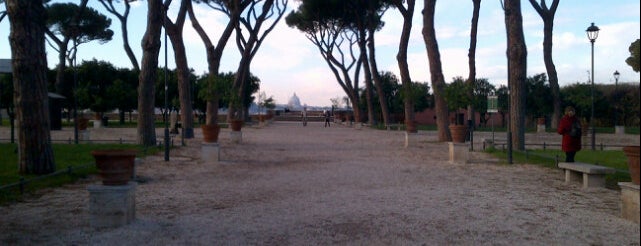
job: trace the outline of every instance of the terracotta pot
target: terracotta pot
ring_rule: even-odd
[[[127,150],[95,150],[91,152],[95,160],[96,166],[99,171],[99,175],[101,176],[103,185],[108,185],[112,186],[121,185],[126,185],[130,180],[133,175],[133,168],[137,150],[125,149]]]
[[[242,120],[234,119],[236,120],[232,120],[230,124],[232,131],[241,131],[242,126],[243,122]]]
[[[449,127],[452,139],[452,142],[459,143],[464,143],[466,138],[467,130],[467,126],[465,125],[449,125]]]
[[[641,146],[624,146],[623,150],[628,159],[628,166],[630,173],[631,178],[633,183],[637,185],[641,184],[640,183],[640,166],[639,168],[640,161],[639,157],[640,151]]]
[[[85,118],[80,118],[76,119],[78,120],[78,129],[81,130],[85,130],[87,129],[89,120]]]
[[[203,141],[209,143],[213,143],[218,142],[219,132],[220,134],[220,126],[216,124],[214,125],[201,125],[201,127],[203,134]]]
[[[416,133],[418,132],[416,124],[416,122],[408,122],[410,123],[406,124],[406,131],[409,133]]]

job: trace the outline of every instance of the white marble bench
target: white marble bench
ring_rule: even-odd
[[[583,188],[594,187],[605,187],[605,175],[607,174],[616,173],[615,169],[607,167],[585,163],[577,162],[559,162],[558,165],[559,168],[564,169],[565,173],[565,182],[568,183],[574,181],[582,182]]]

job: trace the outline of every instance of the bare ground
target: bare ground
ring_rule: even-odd
[[[172,149],[169,163],[165,162],[162,154],[145,158],[136,171],[140,179],[147,182],[138,184],[136,192],[136,220],[131,224],[120,228],[95,230],[89,226],[87,185],[100,182],[95,177],[83,182],[45,191],[41,196],[30,198],[23,202],[0,208],[0,244],[5,245],[430,245],[640,245],[640,225],[620,218],[620,191],[601,188],[580,189],[579,184],[565,184],[560,170],[528,165],[504,165],[479,152],[472,153],[474,164],[449,164],[447,143],[437,143],[435,132],[421,132],[419,145],[403,148],[404,133],[399,131],[358,130],[340,125],[324,128],[321,123],[311,122],[306,128],[297,123],[277,122],[263,128],[247,127],[243,129],[243,144],[231,144],[227,129],[220,132],[221,160],[218,164],[207,164],[200,159],[201,137],[198,128],[195,139],[186,141],[186,146]],[[135,138],[135,130],[92,129],[92,138],[121,136],[127,139]],[[639,144],[639,136],[616,136],[600,135],[598,140],[626,144]],[[530,137],[560,141],[556,134],[540,134]],[[54,132],[54,137],[69,138],[70,129]],[[475,148],[479,149],[481,139],[488,135],[475,137]]]

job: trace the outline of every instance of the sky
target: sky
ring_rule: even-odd
[[[624,61],[630,54],[627,47],[640,37],[640,2],[636,0],[562,0],[556,12],[553,36],[553,59],[557,69],[560,86],[589,82],[591,66],[591,47],[585,31],[592,22],[600,28],[599,35],[594,44],[594,81],[598,84],[615,84],[614,71],[620,71],[620,82],[639,82],[640,78]],[[311,106],[331,106],[330,99],[346,96],[316,47],[301,32],[286,25],[283,17],[261,46],[251,65],[251,72],[260,79],[260,91],[275,99],[277,104],[286,104],[295,93],[303,104]],[[435,29],[445,78],[448,83],[456,76],[468,77],[468,65],[469,33],[473,6],[470,0],[441,0],[436,3]],[[504,16],[499,0],[486,0],[481,2],[476,55],[477,78],[487,78],[494,86],[505,85],[507,80],[506,38]],[[120,22],[95,0],[91,0],[89,6],[101,12],[112,19],[113,40],[103,44],[96,42],[82,44],[78,51],[78,61],[95,59],[107,61],[120,68],[132,68],[131,64],[124,51],[121,39]],[[396,57],[402,22],[401,14],[395,9],[389,9],[384,16],[385,26],[376,35],[376,55],[379,71],[391,71],[400,78]],[[527,48],[527,75],[531,76],[546,72],[542,54],[543,22],[528,1],[522,0],[523,25]],[[426,48],[421,34],[423,1],[417,0],[408,52],[411,80],[431,84]],[[206,73],[207,67],[204,45],[187,20],[184,32],[184,38],[189,66],[199,75]],[[140,62],[142,56],[140,41],[145,31],[147,1],[137,1],[132,7],[128,25],[130,44]],[[200,22],[213,40],[217,40],[226,22],[226,17],[204,5],[195,4],[194,8]],[[232,38],[224,51],[220,72],[236,71],[241,56]],[[0,58],[11,58],[11,53],[8,41],[9,31],[8,17],[0,23]],[[47,48],[48,65],[51,69],[57,65],[57,54],[53,49]],[[175,68],[171,44],[167,52],[168,68]],[[164,38],[159,58],[159,65],[164,67],[165,57]],[[169,16],[175,17],[179,1],[174,1]],[[289,0],[287,14],[298,5],[295,0]],[[78,3],[80,1],[53,1]],[[4,6],[0,6],[0,11],[6,10]]]

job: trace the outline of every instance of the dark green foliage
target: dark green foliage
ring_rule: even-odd
[[[471,99],[468,94],[470,89],[470,85],[466,83],[463,77],[458,76],[454,78],[452,83],[446,85],[444,92],[444,97],[447,103],[448,110],[453,112],[464,109],[471,103]]]
[[[487,112],[487,101],[488,96],[495,92],[496,88],[490,83],[488,79],[484,78],[476,79],[474,84],[473,97],[471,101],[471,106],[472,104],[473,109],[481,115],[480,120],[482,124],[486,125],[487,118],[482,116]]]
[[[386,101],[388,104],[389,113],[393,116],[404,115],[404,111],[403,104],[405,96],[398,78],[392,72],[384,71],[379,74],[381,79],[382,89],[387,98]],[[414,103],[414,112],[420,112],[433,106],[433,99],[432,94],[429,93],[430,87],[428,83],[412,82],[412,94],[410,95],[413,99]],[[375,111],[374,115],[380,115],[381,113],[380,104],[373,104],[374,110]],[[360,105],[365,108],[365,93],[361,92]],[[378,101],[378,95],[376,91],[374,91],[372,101]]]
[[[578,117],[586,121],[589,121],[591,115],[592,105],[591,92],[592,94],[592,86],[586,83],[586,84],[577,83],[561,88],[561,97],[562,95],[563,109],[567,106],[572,106],[575,108],[577,116]],[[595,117],[602,114],[604,111],[599,109],[604,107],[604,100],[602,91],[595,90],[594,93]],[[599,111],[601,114],[597,114]]]
[[[118,71],[110,62],[95,60],[85,61],[78,67],[78,88],[75,93],[78,97],[78,104],[80,109],[88,108],[95,112],[104,112],[115,109],[117,104],[114,95],[108,95],[107,90],[118,78]]]
[[[631,44],[629,48],[630,56],[630,57],[626,59],[626,63],[630,66],[632,67],[635,72],[639,72],[640,70],[640,65],[639,63],[641,58],[640,51],[641,42],[639,38],[637,40],[632,43]]]
[[[54,3],[47,7],[47,20],[46,24],[48,29],[52,31],[55,35],[59,35],[73,39],[77,39],[77,43],[85,43],[94,40],[98,40],[102,43],[110,41],[114,33],[109,28],[111,24],[111,20],[94,9],[87,7],[82,11],[78,24],[72,23],[72,19],[80,9],[80,7],[73,3]]]
[[[526,81],[527,96],[526,99],[526,106],[527,110],[526,115],[532,119],[540,117],[544,117],[551,114],[553,110],[553,98],[550,86],[547,82],[547,78],[544,72],[536,75],[532,77],[528,77]]]
[[[225,73],[221,73],[215,77],[213,81],[209,81],[210,77],[206,74],[197,79],[195,89],[198,91],[194,94],[198,94],[194,107],[204,112],[206,108],[206,101],[211,98],[210,89],[216,90],[220,96],[219,103],[219,108],[228,108],[230,102],[241,102],[243,107],[248,107],[256,99],[253,95],[259,88],[260,79],[252,74],[250,74],[249,79],[246,83],[245,94],[241,101],[238,97],[237,93],[233,93],[232,85],[233,85],[236,74],[232,72]]]

